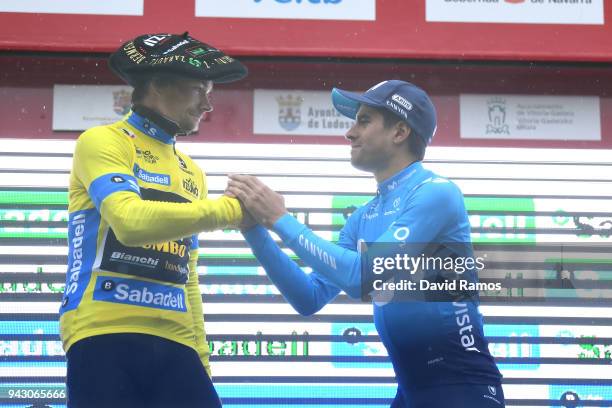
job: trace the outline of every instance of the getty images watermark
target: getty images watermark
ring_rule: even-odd
[[[477,273],[485,269],[485,257],[461,256],[454,257],[450,256],[427,256],[422,253],[417,256],[411,256],[405,253],[387,257],[379,256],[372,258],[372,274],[382,278],[371,281],[373,290],[432,291],[465,291],[502,290],[501,282],[487,283],[470,280],[468,275],[463,278],[464,274],[472,272]],[[381,276],[390,271],[399,274],[406,274],[412,278],[405,279],[386,281]],[[441,281],[425,278],[418,273],[425,270],[436,271],[445,278]],[[418,275],[418,279],[414,278]]]
[[[361,294],[364,302],[382,298],[387,302],[400,301],[455,301],[478,300],[482,302],[548,302],[556,304],[592,304],[612,303],[612,255],[612,244],[574,243],[509,243],[495,242],[470,244],[472,243],[364,243],[361,247]]]

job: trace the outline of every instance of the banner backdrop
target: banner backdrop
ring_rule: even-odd
[[[178,0],[171,2],[147,0],[113,1],[79,1],[77,8],[69,1],[20,0],[0,2],[0,49],[62,51],[109,52],[128,39],[147,32],[168,32],[181,33],[188,30],[194,36],[236,55],[313,56],[397,58],[546,60],[571,61],[612,61],[612,10],[604,7],[604,0],[565,1],[553,0],[496,0],[472,2],[452,0],[245,0]]]

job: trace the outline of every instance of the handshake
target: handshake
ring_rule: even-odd
[[[230,197],[237,198],[240,202],[243,212],[243,218],[239,227],[242,231],[248,229],[257,224],[261,224],[270,229],[277,220],[287,213],[283,196],[277,193],[261,182],[258,178],[248,175],[235,175],[231,174],[229,178],[228,184],[224,194]]]

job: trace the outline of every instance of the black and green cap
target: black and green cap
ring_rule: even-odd
[[[183,35],[167,34],[145,34],[125,43],[115,52],[110,56],[109,65],[112,71],[131,86],[139,82],[142,78],[160,74],[169,74],[204,80],[208,80],[218,83],[227,83],[239,80],[245,77],[248,72],[247,68],[237,60],[225,54],[221,51],[190,36],[186,31]]]

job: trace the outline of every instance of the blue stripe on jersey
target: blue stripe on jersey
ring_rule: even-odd
[[[89,194],[97,209],[100,210],[100,206],[103,200],[112,193],[119,191],[131,191],[140,194],[140,190],[136,178],[132,175],[116,173],[108,173],[97,178],[89,185]]]
[[[184,290],[173,286],[144,281],[107,276],[98,276],[96,282],[93,296],[93,300],[133,305],[174,311],[187,312]]]
[[[68,241],[69,247],[68,264],[65,289],[60,310],[60,315],[77,307],[90,280],[92,267],[96,256],[96,247],[98,231],[100,223],[100,214],[94,209],[88,209],[70,213],[68,223]]]
[[[165,131],[160,127],[145,117],[140,115],[133,111],[126,121],[140,131],[150,136],[155,139],[160,141],[166,144],[173,144],[176,138]]]

